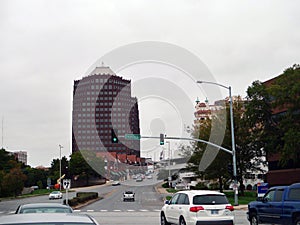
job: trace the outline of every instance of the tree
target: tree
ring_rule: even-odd
[[[207,180],[212,179],[218,179],[219,183],[219,189],[222,193],[224,180],[228,179],[229,174],[223,171],[227,171],[227,167],[230,161],[230,155],[227,153],[220,150],[215,147],[211,146],[207,146],[207,144],[200,142],[194,144],[195,149],[189,161],[189,169],[191,169],[197,174],[201,177]],[[212,126],[212,120],[208,118],[202,121],[199,126],[195,126],[192,135],[195,138],[203,140],[209,140],[213,134],[211,134]],[[203,171],[199,170],[199,165],[205,154],[209,157],[210,153],[216,151],[217,151],[217,156],[209,166]],[[221,126],[221,121],[219,121],[219,125]],[[214,118],[214,119],[218,121],[218,118]]]
[[[260,165],[262,162],[261,155],[262,157],[262,149],[254,141],[256,137],[251,134],[251,129],[250,124],[246,115],[244,102],[239,95],[233,101],[233,107],[235,139],[236,156],[238,180],[239,181],[242,195],[244,190],[243,177],[247,172],[261,169]],[[195,150],[189,162],[191,163],[191,168],[197,169],[197,166],[202,159],[204,154],[208,154],[213,151],[219,151],[215,159],[210,165],[202,174],[207,179],[212,179],[217,178],[219,181],[220,191],[222,191],[222,183],[224,179],[233,179],[233,174],[228,173],[228,166],[232,164],[232,155],[215,147],[209,147],[202,143],[196,143]],[[209,138],[210,142],[215,143],[212,141],[217,139],[218,134],[214,134],[212,124],[212,120],[206,118],[193,133],[193,137],[205,140]],[[231,121],[226,119],[226,127],[222,147],[232,150],[231,125]],[[215,127],[220,128],[223,124],[224,117],[220,114],[216,114],[213,118]],[[229,103],[227,100],[226,105],[226,118],[230,118]],[[199,176],[201,173],[199,170]]]
[[[85,177],[86,181],[86,186],[87,184],[88,186],[90,177],[101,177],[104,173],[104,162],[101,158],[97,157],[95,153],[91,151],[77,151],[71,155],[70,163],[70,167],[71,175],[74,176],[78,175],[82,177]],[[83,156],[84,153],[84,158]]]
[[[263,149],[263,154],[269,156],[275,153],[280,153],[280,164],[283,168],[289,164],[289,166],[300,167],[300,152],[299,154],[300,142],[299,138],[300,132],[300,115],[299,111],[300,107],[300,69],[299,65],[295,65],[283,71],[285,72],[267,85],[257,81],[253,82],[247,91],[247,96],[246,115],[249,126],[251,129],[252,145],[256,145],[258,149]]]
[[[280,162],[281,166],[285,166],[289,163],[293,167],[300,167],[300,155],[299,151],[300,147],[300,111],[299,113],[300,105],[300,65],[293,65],[293,66],[285,70],[284,73],[275,80],[268,89],[269,92],[272,97],[272,107],[273,111],[278,112],[273,117],[277,124],[277,128],[280,132],[277,138],[280,140],[275,148],[276,152],[280,152],[281,157]]]
[[[24,175],[20,167],[15,167],[10,170],[10,172],[4,175],[2,185],[2,189],[5,196],[9,196],[13,195],[15,196],[20,195],[24,187],[24,182],[26,179],[26,175]]]

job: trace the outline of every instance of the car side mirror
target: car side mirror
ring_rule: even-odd
[[[169,206],[170,202],[171,201],[166,200],[165,203],[166,204],[168,204]]]

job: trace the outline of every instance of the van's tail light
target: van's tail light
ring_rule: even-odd
[[[205,209],[201,206],[192,206],[194,207],[190,207],[190,212],[197,212],[201,210],[203,210]]]
[[[228,207],[227,205],[225,209],[227,209],[231,211],[234,211],[234,207],[232,205],[228,205]]]

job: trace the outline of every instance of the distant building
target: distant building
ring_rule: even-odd
[[[197,126],[207,119],[212,119],[212,115],[219,110],[224,109],[225,104],[224,102],[225,100],[215,102],[215,104],[214,105],[210,105],[208,100],[207,98],[204,102],[200,102],[200,101],[197,97],[195,108],[194,117],[195,115],[194,125]]]
[[[11,155],[14,155],[15,159],[20,162],[24,163],[24,165],[27,165],[27,152],[25,151],[15,151],[11,153],[13,154]]]
[[[72,152],[83,150],[89,150],[97,152],[113,152],[119,154],[133,155],[140,157],[140,140],[124,140],[124,134],[129,133],[140,134],[138,103],[136,98],[131,96],[131,81],[116,75],[109,67],[102,66],[96,68],[87,76],[79,80],[74,80],[73,93],[72,128]],[[112,143],[111,136],[112,129],[119,137],[119,143]]]

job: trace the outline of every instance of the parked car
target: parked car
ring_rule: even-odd
[[[25,204],[19,205],[15,213],[15,214],[30,213],[72,213],[73,211],[73,210],[70,206],[57,203],[28,203],[30,204]]]
[[[132,191],[125,191],[123,194],[123,201],[135,201],[135,193]]]
[[[60,199],[64,196],[63,195],[60,191],[54,191],[49,194],[49,198],[50,200],[53,199]]]
[[[136,182],[142,182],[143,180],[143,178],[139,176],[136,178]]]
[[[250,202],[248,205],[248,219],[251,225],[256,225],[262,223],[270,224],[293,225],[300,225],[300,183],[296,183],[289,186],[278,186],[270,188],[264,196],[257,199],[257,201]]]
[[[225,194],[219,192],[213,191],[195,190],[190,191],[179,191],[172,197],[170,201],[166,201],[165,205],[162,207],[160,215],[161,225],[167,225],[171,224],[182,225],[189,225],[212,224],[216,225],[219,224],[223,224],[234,225],[234,209],[232,205],[228,201]]]
[[[17,225],[15,224],[22,225],[41,225],[39,224],[48,225],[58,224],[69,225],[90,225],[88,224],[95,225],[99,225],[96,220],[92,217],[88,215],[84,214],[66,213],[56,213],[55,215],[52,213],[38,213],[33,216],[31,215],[33,214],[13,214],[9,215],[1,216],[0,223],[0,225]]]

